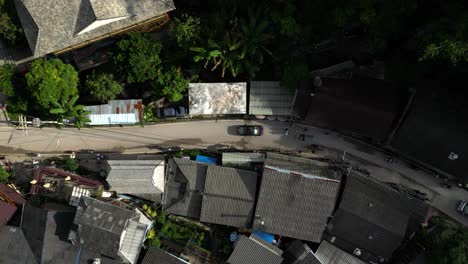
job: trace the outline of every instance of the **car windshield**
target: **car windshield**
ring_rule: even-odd
[[[249,126],[241,126],[239,129],[239,133],[242,134],[254,134],[258,133],[258,128]]]

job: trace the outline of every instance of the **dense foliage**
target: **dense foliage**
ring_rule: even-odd
[[[114,75],[109,73],[98,73],[94,72],[89,76],[88,76],[85,82],[85,86],[87,91],[98,101],[102,103],[107,103],[108,100],[112,100],[114,99],[123,92],[123,88],[122,84],[115,80]]]
[[[171,33],[173,34],[176,39],[177,43],[180,47],[185,47],[185,48],[189,47],[194,44],[199,36],[201,29],[200,22],[200,18],[191,16],[187,14],[182,14],[181,18],[175,17],[171,23],[170,28]]]
[[[15,73],[15,66],[11,64],[3,64],[5,65],[0,65],[0,92],[4,95],[9,97],[14,96],[14,89],[13,80]]]
[[[4,183],[8,183],[10,179],[11,173],[7,171],[1,166],[0,167],[0,182]]]
[[[148,244],[152,246],[161,247],[161,237],[167,239],[180,243],[184,244],[190,241],[200,246],[206,246],[207,238],[205,232],[198,227],[188,222],[175,222],[169,219],[169,218],[164,211],[158,211],[156,219],[154,225],[154,231],[149,235],[148,240]]]
[[[160,69],[161,59],[159,55],[163,46],[148,33],[130,33],[128,37],[118,42],[116,52],[114,56],[114,62],[129,83],[142,82],[155,79],[157,76]]]
[[[17,41],[19,37],[22,33],[22,29],[16,25],[13,20],[6,4],[5,0],[0,0],[0,38],[6,41],[10,44],[14,45]],[[13,4],[12,2],[9,4]],[[12,8],[11,6],[10,9]]]
[[[48,60],[44,59],[37,59],[32,63],[30,71],[26,75],[28,90],[37,103],[44,109],[48,111],[51,107],[53,102],[61,102],[70,98],[78,94],[78,74],[72,65],[64,64],[61,60],[57,59]]]
[[[435,264],[463,264],[468,263],[468,228],[456,226],[439,217],[433,219],[436,225],[432,230],[424,232],[423,237],[423,242],[427,248],[430,263]]]
[[[189,80],[183,76],[180,68],[171,67],[169,71],[163,72],[159,74],[157,78],[152,84],[158,89],[156,90],[160,91],[160,95],[166,97],[169,101],[174,102],[180,101],[183,97],[183,93],[188,89],[189,85]]]

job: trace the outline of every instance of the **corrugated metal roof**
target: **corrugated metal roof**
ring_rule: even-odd
[[[326,167],[318,166],[314,161],[281,155],[273,155],[267,154],[266,164],[274,164],[279,169],[274,169],[265,167],[264,171],[254,219],[254,229],[265,231],[271,233],[314,242],[320,242],[328,221],[328,218],[332,215],[337,198],[341,179],[341,175],[330,170]],[[319,176],[320,177],[310,177],[311,174]],[[288,171],[296,167],[295,171]]]
[[[381,183],[367,177],[362,176],[352,172],[347,178],[346,184],[341,203],[330,224],[329,232],[336,237],[338,243],[342,240],[370,253],[376,256],[383,257],[388,259],[403,241],[408,229],[414,230],[417,220],[422,221],[428,208],[426,204],[421,201],[398,192]]]
[[[364,264],[366,263],[362,261],[349,254],[326,241],[322,241],[320,245],[315,254],[322,262],[324,264]]]
[[[130,99],[128,100],[110,100],[108,104],[100,105],[86,106],[84,110],[92,112],[87,116],[91,120],[90,125],[98,125],[121,124],[134,124],[142,122],[142,99]]]
[[[294,98],[294,90],[283,87],[280,87],[279,82],[263,81],[250,81],[249,108],[249,114],[254,115],[285,115],[289,116],[291,114],[292,106]]]
[[[182,260],[161,249],[154,247],[149,247],[141,264],[187,264],[188,262]]]
[[[325,264],[320,261],[313,252],[307,244],[305,244],[298,240],[294,240],[289,247],[285,252],[284,256],[285,260],[282,264]]]
[[[234,152],[223,152],[222,155],[222,165],[225,166],[249,166],[253,163],[263,163],[265,159],[265,154],[263,153],[256,153]]]
[[[130,194],[152,194],[164,192],[164,164],[165,166],[164,160],[107,160],[110,170],[106,179],[110,186],[111,190],[121,193]]]
[[[248,227],[251,223],[253,212],[256,192],[257,174],[256,172],[249,171],[217,166],[208,167],[205,185],[203,193],[202,207],[200,221],[219,224],[238,227]]]
[[[169,161],[166,169],[167,179],[165,191],[162,202],[167,212],[172,214],[186,216],[194,218],[199,218],[200,216],[202,200],[202,192],[204,188],[207,170],[210,165],[185,159],[174,158]]]
[[[230,264],[281,264],[283,260],[282,255],[282,251],[278,248],[272,245],[265,242],[260,238],[252,234],[250,237],[248,237],[241,235],[236,243],[235,248],[227,262]]]
[[[2,245],[0,248],[1,263],[5,263],[6,264],[10,263],[33,264],[39,264],[39,261],[37,261],[22,230],[18,227],[10,226],[2,226],[0,229],[0,244]]]
[[[93,198],[82,196],[82,198],[77,209],[74,220],[74,223],[78,225],[78,234],[80,238],[80,243],[87,247],[99,248],[102,254],[113,257],[117,257],[120,246],[121,233],[125,230],[127,221],[134,218],[139,219],[140,215],[136,212],[120,207],[115,206]]]
[[[247,90],[247,83],[190,83],[189,88],[189,114],[194,115],[228,114],[243,114],[247,113],[247,102],[246,98]]]

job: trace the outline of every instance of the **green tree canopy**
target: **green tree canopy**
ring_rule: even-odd
[[[113,74],[105,73],[98,73],[94,72],[88,76],[85,82],[85,86],[87,90],[94,98],[102,103],[106,103],[109,100],[115,99],[117,95],[121,94],[123,92],[123,88],[122,84],[115,80]]]
[[[4,167],[0,166],[0,182],[4,183],[8,183],[11,175],[9,172],[2,168]]]
[[[188,89],[189,85],[189,79],[185,79],[180,68],[171,67],[171,69],[158,75],[157,79],[154,82],[154,86],[159,90],[161,95],[165,97],[172,102],[180,101],[183,97],[183,93]]]
[[[15,44],[18,38],[18,35],[22,32],[21,28],[18,28],[13,21],[9,14],[8,14],[6,5],[4,0],[0,0],[0,38],[4,39],[5,40],[12,45]]]
[[[15,73],[15,66],[11,64],[3,64],[5,65],[0,65],[0,92],[4,95],[9,97],[14,96],[14,91],[13,80]]]
[[[122,40],[117,43],[117,50],[114,56],[114,61],[119,69],[126,77],[126,79],[129,83],[142,82],[155,79],[157,77],[161,62],[160,53],[163,46],[148,33],[130,33],[127,38]]]
[[[78,94],[78,73],[70,64],[64,64],[61,60],[57,59],[48,60],[44,59],[38,59],[32,63],[31,70],[26,75],[28,89],[32,96],[40,106],[46,110],[51,109],[51,103],[55,101],[58,102],[74,96]]]
[[[200,20],[198,17],[194,17],[187,14],[183,14],[180,19],[176,17],[172,20],[170,27],[170,31],[175,37],[177,42],[180,47],[187,48],[191,45],[195,44],[196,41],[199,36],[201,28],[200,24]]]
[[[429,261],[432,264],[463,264],[468,263],[468,228],[455,226],[438,217],[438,218],[433,219],[436,223],[435,228],[428,233],[425,237],[424,243],[427,247],[428,251]]]

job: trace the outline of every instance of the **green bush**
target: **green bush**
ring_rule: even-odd
[[[79,166],[78,162],[74,159],[70,158],[65,158],[64,161],[64,165],[65,169],[69,171],[76,172],[79,167]]]
[[[11,64],[5,64],[0,66],[0,90],[3,94],[4,95],[10,97],[15,95],[14,91],[13,80],[15,73],[15,66]]]
[[[10,179],[11,173],[7,171],[0,166],[0,182],[4,183],[8,183]]]

